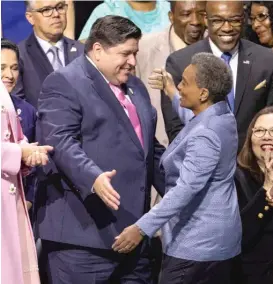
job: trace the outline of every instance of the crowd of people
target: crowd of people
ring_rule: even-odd
[[[25,1],[25,18],[31,27],[31,34],[17,45],[8,38],[1,38],[1,274],[2,284],[94,284],[98,283],[195,284],[273,284],[273,1],[103,1],[90,14],[78,40],[74,39],[73,1],[47,0],[43,1]]]

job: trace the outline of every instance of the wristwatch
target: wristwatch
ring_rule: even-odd
[[[139,232],[142,237],[146,237],[145,231],[144,233],[138,226],[137,226],[139,230]]]

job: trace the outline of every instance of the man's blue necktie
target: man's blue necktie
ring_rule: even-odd
[[[234,96],[234,88],[233,86],[230,92],[227,97],[228,99],[228,101],[231,111],[234,112],[235,99]],[[232,55],[230,53],[226,52],[222,54],[221,57],[230,68],[230,62]]]

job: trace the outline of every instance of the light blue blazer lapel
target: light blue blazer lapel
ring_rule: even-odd
[[[147,119],[143,110],[145,107],[143,106],[143,102],[144,103],[138,90],[132,86],[128,84],[127,87],[127,96],[128,94],[133,104],[135,105],[140,122],[142,131],[143,140],[145,157],[147,156],[149,148],[149,138],[147,126],[147,122],[146,121]]]
[[[225,101],[221,101],[209,107],[204,111],[195,117],[190,120],[186,125],[179,133],[177,136],[170,145],[162,156],[160,161],[160,165],[161,165],[163,160],[180,144],[182,140],[186,138],[192,130],[198,131],[197,126],[199,129],[198,125],[200,125],[200,129],[202,126],[200,122],[205,118],[211,116],[220,115],[225,113],[229,113],[233,115],[230,111],[228,106],[226,102]]]
[[[194,120],[192,120],[186,124],[184,128],[183,128],[172,142],[167,148],[166,150],[162,156],[160,161],[160,165],[161,165],[164,159],[173,152],[176,148],[181,142],[181,141],[185,139],[190,132],[192,130],[193,130],[196,123],[195,124]]]

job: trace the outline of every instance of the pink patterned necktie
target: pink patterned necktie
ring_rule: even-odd
[[[143,141],[141,125],[140,123],[136,109],[136,108],[133,103],[130,102],[126,97],[124,93],[119,87],[109,83],[110,86],[112,90],[122,106],[127,110],[128,114],[128,116],[135,131],[139,139],[142,146],[143,148]]]

